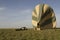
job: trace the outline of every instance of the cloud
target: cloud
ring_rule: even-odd
[[[26,20],[31,19],[32,13],[32,9],[26,9],[19,11],[19,13],[21,15],[19,15],[22,20],[25,19]]]
[[[5,10],[7,8],[3,7],[0,7],[0,11]]]
[[[27,14],[31,13],[32,9],[24,9],[19,12],[22,14]]]
[[[15,11],[11,10],[8,9],[8,12],[7,10],[2,14],[1,12],[0,21],[0,29],[2,27],[7,28],[5,27],[10,28],[14,27],[15,28],[20,25],[20,27],[28,25],[27,26],[29,27],[31,24],[31,16],[32,12],[31,14],[32,9],[24,9],[20,10],[22,9],[18,10],[13,10]],[[1,11],[2,9],[5,10],[4,8],[0,8]]]
[[[26,26],[31,27],[32,23],[31,25],[32,17],[31,19],[32,15],[32,9],[24,9],[26,10],[22,10],[20,11],[21,15],[20,13],[21,17],[21,18],[20,22],[21,20],[20,25],[22,26]]]
[[[60,13],[56,14],[56,17],[57,27],[60,27],[60,14],[58,14]]]

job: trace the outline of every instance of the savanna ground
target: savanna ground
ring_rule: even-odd
[[[55,29],[57,30],[53,29],[49,29],[41,30],[40,31],[29,29],[31,30],[25,30],[17,31],[14,29],[0,29],[0,40],[60,40],[60,29]]]

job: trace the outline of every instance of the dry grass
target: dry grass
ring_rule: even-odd
[[[29,30],[20,31],[16,31],[15,29],[0,29],[0,40],[60,40],[60,29],[55,29],[57,30],[53,29],[48,29],[39,31],[35,30],[31,30],[33,29]]]

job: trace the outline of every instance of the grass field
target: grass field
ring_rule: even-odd
[[[0,29],[0,40],[60,40],[60,29],[55,29],[57,30],[53,29],[49,29],[37,31],[38,30],[31,30],[33,29],[29,30],[25,30],[17,31],[14,29]]]

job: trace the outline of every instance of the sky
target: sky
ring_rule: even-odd
[[[44,4],[42,3],[50,5],[53,9],[55,13],[57,23],[57,27],[60,27],[60,0],[0,0],[0,28],[14,28],[25,27],[25,26],[30,28],[31,26],[32,28],[32,11],[36,5],[40,4]]]

